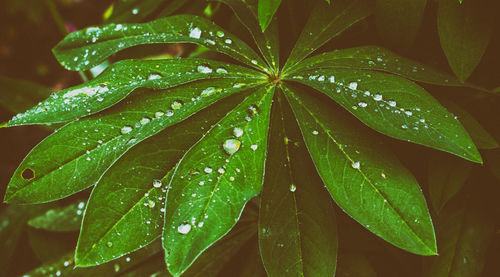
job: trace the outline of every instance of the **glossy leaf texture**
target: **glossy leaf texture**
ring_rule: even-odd
[[[389,242],[402,249],[420,255],[433,255],[437,253],[435,237],[433,227],[423,194],[415,179],[377,137],[377,135],[361,125],[346,112],[328,105],[325,101],[310,93],[302,91],[294,86],[291,90],[286,88],[285,93],[298,122],[307,147],[320,176],[335,202],[349,215],[367,229]]]
[[[427,0],[408,0],[404,1],[398,0],[376,0],[376,24],[383,41],[386,42],[395,47],[402,48],[408,48],[414,41],[421,24],[422,19],[426,5]]]
[[[225,54],[252,67],[262,70],[266,68],[265,64],[262,60],[247,44],[208,20],[203,18],[191,15],[176,15],[141,24],[110,24],[100,27],[90,27],[70,34],[52,49],[60,64],[70,70],[80,71],[88,69],[99,64],[111,55],[119,51],[136,45],[160,43],[176,43],[181,42],[194,43]]]
[[[472,168],[471,165],[462,160],[458,159],[454,157],[437,153],[439,155],[435,155],[428,160],[428,180],[430,201],[434,211],[438,214],[449,200],[456,194],[458,193],[469,177]]]
[[[7,189],[5,200],[11,203],[34,203],[52,201],[62,198],[94,185],[109,167],[127,151],[139,142],[188,117],[218,100],[234,93],[242,91],[252,87],[252,79],[238,79],[239,82],[251,82],[247,85],[228,79],[202,81],[168,90],[146,90],[138,91],[124,102],[103,113],[69,123],[45,139],[32,150],[14,173]]]
[[[445,86],[465,86],[456,77],[439,71],[428,66],[398,55],[384,48],[376,46],[364,46],[355,48],[341,49],[323,53],[304,60],[296,65],[290,68],[288,72],[312,69],[343,68],[362,69],[387,72],[394,74],[416,81],[431,84]]]
[[[426,258],[424,262],[422,277],[473,277],[480,276],[485,262],[485,258],[487,250],[495,230],[495,221],[487,211],[477,207],[472,207],[473,204],[477,206],[478,202],[472,204],[456,201],[452,201],[444,209],[439,218],[437,230],[439,247],[440,251],[439,256]]]
[[[235,95],[200,112],[181,123],[168,128],[156,135],[142,142],[128,152],[107,171],[93,190],[85,213],[85,217],[80,234],[76,251],[76,263],[80,266],[89,266],[106,262],[127,254],[150,243],[161,235],[163,224],[163,215],[165,211],[165,199],[173,167],[186,151],[215,123],[242,100],[241,95]]]
[[[77,201],[77,202],[61,207],[57,207],[50,209],[48,209],[45,213],[32,218],[28,221],[28,225],[34,228],[44,230],[56,232],[79,231],[80,229],[86,202],[84,201]]]
[[[289,67],[304,59],[314,51],[334,37],[338,35],[357,22],[372,14],[372,8],[369,0],[337,0],[330,5],[322,1],[318,1],[312,11],[307,22],[292,51],[284,67],[284,72]]]
[[[493,20],[488,3],[482,0],[472,1],[467,1],[461,4],[454,0],[440,0],[438,11],[438,32],[442,48],[447,58],[449,64],[452,70],[461,81],[465,81],[472,73],[480,61],[489,42],[491,36]]]
[[[337,237],[337,228],[333,203],[321,179],[318,175],[305,146],[299,129],[291,111],[283,96],[280,96],[273,106],[271,122],[268,152],[266,163],[266,174],[260,202],[259,229],[259,242],[262,259],[269,276],[335,276],[338,244]]]
[[[259,23],[263,32],[264,32],[269,25],[274,15],[278,9],[281,3],[281,0],[259,0],[258,7],[258,11]]]
[[[175,276],[182,274],[204,250],[225,235],[235,224],[238,220],[245,204],[253,197],[258,195],[262,186],[267,145],[267,135],[269,124],[269,116],[274,87],[264,87],[249,95],[245,100],[222,119],[212,128],[185,154],[176,167],[170,183],[171,188],[168,194],[164,229],[163,234],[163,246],[165,250],[165,260],[168,270]]]
[[[0,106],[14,113],[20,113],[33,106],[44,99],[50,96],[53,90],[32,82],[0,76]]]
[[[365,124],[379,132],[389,136],[451,153],[463,158],[474,162],[481,163],[482,159],[471,139],[458,120],[450,113],[434,98],[422,88],[414,83],[398,76],[372,71],[349,69],[321,69],[305,71],[288,78],[312,87],[324,93],[341,105]]]
[[[89,82],[59,91],[26,112],[17,115],[8,122],[8,126],[14,126],[34,124],[48,124],[66,122],[99,112],[113,105],[122,100],[137,88],[142,87],[158,89],[164,89],[173,87],[198,80],[220,78],[231,79],[234,83],[241,82],[249,82],[245,78],[255,78],[254,82],[264,78],[254,71],[243,67],[208,60],[196,59],[170,59],[166,60],[128,60],[117,62],[96,78]]]
[[[216,0],[226,4],[231,8],[239,20],[248,30],[252,36],[255,43],[270,67],[276,72],[278,72],[280,51],[279,46],[278,25],[275,20],[271,20],[268,28],[263,32],[259,24],[258,17],[257,0]]]

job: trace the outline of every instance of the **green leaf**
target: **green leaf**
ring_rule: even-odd
[[[462,160],[446,155],[439,154],[432,157],[428,162],[428,178],[430,201],[435,212],[439,213],[445,205],[454,195],[458,193],[467,180],[470,175],[471,169],[472,169],[470,165]]]
[[[52,92],[52,90],[38,84],[23,80],[14,79],[2,76],[0,76],[0,106],[14,113],[20,113],[33,106],[49,96]]]
[[[36,217],[32,218],[28,221],[28,225],[35,228],[50,231],[56,232],[75,231],[80,230],[81,222],[83,215],[83,211],[85,207],[85,201],[79,201],[63,207],[59,207],[47,210],[45,213]]]
[[[149,61],[135,60],[126,60],[115,63],[104,72],[90,82],[66,89],[54,94],[49,98],[24,113],[16,115],[7,125],[12,126],[35,124],[46,124],[66,122],[101,111],[119,102],[137,88],[142,87],[158,89],[164,89],[203,79],[223,78],[237,82],[246,78],[255,78],[254,83],[259,79],[263,80],[264,76],[246,68],[208,60],[194,59],[170,59]]]
[[[332,6],[319,0],[310,15],[308,20],[289,57],[284,67],[283,71],[304,59],[314,51],[334,37],[338,35],[352,25],[370,15],[372,11],[370,2],[366,0],[336,0]]]
[[[424,197],[415,179],[369,129],[364,128],[345,112],[327,105],[324,100],[294,88],[293,92],[287,88],[285,94],[291,105],[298,122],[308,149],[316,166],[319,174],[336,203],[349,215],[369,230],[382,238],[400,248],[419,255],[435,255],[437,251],[433,227]]]
[[[414,41],[421,24],[427,0],[407,0],[403,1],[399,0],[376,0],[376,24],[383,41],[388,43],[396,47],[405,48],[409,47]]]
[[[232,108],[243,99],[237,95],[200,112],[179,124],[175,125],[144,141],[129,151],[107,171],[93,190],[86,211],[76,251],[76,264],[80,266],[89,266],[106,262],[129,253],[150,243],[161,235],[163,223],[164,204],[172,169],[187,149],[199,140],[208,128],[227,113]]]
[[[323,53],[304,60],[288,70],[290,72],[312,69],[343,68],[362,69],[378,71],[382,71],[398,75],[415,81],[437,85],[446,86],[465,86],[456,77],[439,71],[432,68],[396,54],[384,48],[376,46],[364,46],[355,48],[341,49]]]
[[[471,161],[481,163],[482,159],[471,139],[458,120],[425,90],[412,82],[398,76],[377,72],[349,69],[321,69],[307,71],[289,78],[319,90],[337,102],[368,126],[384,134],[389,136],[451,153]]]
[[[235,225],[247,201],[259,194],[263,179],[269,117],[274,87],[265,87],[252,94],[207,132],[204,137],[187,152],[177,166],[170,183],[172,187],[168,194],[164,229],[163,234],[163,246],[165,250],[165,260],[169,271],[175,276],[182,274],[204,250],[223,236]]]
[[[261,196],[259,222],[259,243],[263,262],[269,276],[335,276],[337,253],[337,228],[333,204],[310,158],[301,136],[299,128],[293,118],[292,112],[285,101],[278,96],[278,102],[273,107],[271,119],[271,133],[269,139],[269,146],[265,179]]]
[[[499,147],[498,143],[487,130],[485,130],[481,123],[476,120],[472,115],[463,108],[454,103],[450,101],[445,101],[440,99],[440,102],[451,112],[458,117],[458,119],[470,135],[473,141],[478,149],[495,149]]]
[[[124,102],[103,113],[83,119],[69,123],[45,139],[32,150],[14,173],[6,192],[5,201],[12,203],[34,203],[52,201],[62,198],[94,185],[108,168],[127,151],[141,141],[176,123],[181,121],[218,100],[240,91],[253,87],[256,84],[243,85],[248,81],[253,80],[240,78],[234,87],[234,81],[230,79],[210,80],[202,81],[164,91],[152,90],[142,90],[135,93]]]
[[[279,63],[280,50],[279,46],[278,25],[276,20],[271,20],[270,25],[263,32],[258,22],[257,0],[216,0],[224,3],[230,7],[238,18],[241,23],[246,27],[251,34],[259,50],[270,67],[276,72],[278,71]]]
[[[258,5],[258,13],[259,23],[263,33],[272,21],[274,15],[278,9],[281,3],[281,0],[259,0]]]
[[[111,24],[100,27],[90,27],[70,34],[53,48],[54,55],[66,69],[79,71],[86,70],[99,64],[111,55],[121,50],[134,46],[143,44],[166,43],[183,42],[194,43],[225,54],[260,70],[266,70],[265,62],[246,44],[235,36],[225,31],[210,21],[203,18],[191,15],[178,15],[140,24]]]
[[[480,61],[489,42],[492,32],[489,20],[491,7],[484,1],[468,1],[462,4],[454,0],[440,0],[438,11],[438,32],[442,48],[447,58],[449,64],[454,73],[461,81],[465,81],[472,73]]]
[[[439,218],[437,232],[440,252],[438,256],[424,259],[424,269],[421,277],[439,277],[458,276],[473,277],[480,276],[485,262],[485,256],[494,232],[495,224],[495,220],[489,216],[485,210],[470,206],[478,203],[468,204],[463,201],[453,201],[446,206]]]
[[[160,243],[161,242],[157,241],[142,249],[133,253],[114,262],[99,266],[87,268],[79,267],[75,267],[74,258],[74,253],[72,252],[63,256],[54,262],[41,265],[41,266],[25,274],[33,277],[60,276],[117,276],[114,274],[119,274],[128,270],[139,266],[143,263],[159,255],[161,250]]]

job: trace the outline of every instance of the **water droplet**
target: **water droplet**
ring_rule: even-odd
[[[143,125],[145,125],[149,123],[150,121],[151,123],[151,119],[148,117],[144,117],[140,120],[140,124]]]
[[[233,130],[233,135],[236,137],[241,137],[243,134],[243,129],[239,127],[235,127]]]
[[[382,178],[385,179],[386,179],[386,177],[385,173],[382,172],[381,175]]]
[[[199,39],[201,36],[202,31],[197,27],[193,28],[195,29],[191,29],[189,36],[189,37],[197,39]]]
[[[411,114],[413,113],[409,110],[405,111],[405,114],[409,116],[413,115]]]
[[[157,111],[154,116],[156,117],[154,118],[158,118],[164,115],[165,113],[161,111]]]
[[[201,186],[202,186],[206,183],[204,181],[200,181],[199,184]]]
[[[397,103],[395,103],[397,102],[393,100],[389,100],[388,103],[390,106],[395,107]]]
[[[406,129],[409,127],[405,124],[404,124],[400,126],[402,127],[400,128]]]
[[[223,168],[219,168],[218,171],[219,174],[224,174],[225,173],[225,169]]]
[[[289,188],[289,189],[291,192],[295,192],[296,190],[296,186],[293,184],[291,184]]]
[[[179,225],[177,229],[180,234],[185,234],[189,233],[191,229],[191,225],[187,223],[182,223],[184,224]]]
[[[383,97],[381,94],[374,94],[373,97],[374,100],[376,101],[380,101],[384,98]]]
[[[230,39],[226,39],[225,42],[227,44],[232,44],[232,40]]]
[[[106,243],[107,247],[112,247],[113,245],[114,244],[110,241],[109,241]]]
[[[251,63],[255,65],[259,64],[258,63],[257,60],[251,60]]]
[[[121,133],[122,134],[124,135],[130,133],[133,129],[133,127],[129,125],[125,125],[123,128],[122,126]]]
[[[255,145],[251,145],[250,148],[255,151],[256,150],[258,149],[258,145],[254,144]]]
[[[313,130],[312,133],[313,135],[317,135],[320,133],[316,130]]]
[[[152,200],[148,200],[147,203],[145,203],[147,207],[151,208],[155,207],[156,204],[157,203]]]
[[[257,106],[255,105],[250,105],[248,109],[248,114],[251,116],[258,114],[259,110]]]
[[[330,83],[334,83],[335,82],[335,78],[333,75],[329,77],[329,79]]]
[[[239,140],[235,139],[228,139],[224,142],[223,147],[224,151],[228,154],[231,155],[237,152],[239,149],[241,145],[241,143]]]
[[[212,73],[213,71],[211,67],[204,65],[200,65],[197,67],[197,71],[200,73],[209,74],[207,73]]]
[[[183,102],[180,100],[176,100],[171,104],[171,108],[174,110],[180,109],[183,105]],[[168,117],[168,113],[167,111],[167,115]]]
[[[158,188],[159,188],[163,185],[162,184],[161,180],[156,179],[154,180],[153,181],[153,187]]]
[[[319,76],[317,80],[321,82],[323,82],[325,80],[325,76],[321,75],[323,76]]]
[[[224,35],[224,32],[219,30],[219,31],[216,32],[216,35],[221,38],[224,37],[225,33]]]
[[[215,87],[209,87],[205,89],[201,92],[200,96],[203,97],[207,97],[212,95],[215,94],[215,93],[220,91],[220,89],[216,89]]]
[[[212,168],[208,167],[205,167],[204,172],[208,174],[212,172],[213,171]]]
[[[217,68],[216,71],[218,73],[223,74],[227,74],[228,72],[225,68],[219,67],[221,68]]]
[[[162,78],[162,75],[158,73],[152,73],[148,76],[148,80],[154,80]]]
[[[359,106],[364,108],[365,106],[366,108],[368,104],[364,102],[359,102],[358,104]]]
[[[358,85],[357,82],[352,82],[349,84],[349,88],[352,90],[356,90]]]
[[[200,228],[203,227],[204,223],[202,220],[201,222],[199,222],[197,226]]]
[[[169,110],[167,110],[165,114],[167,117],[170,117],[174,115],[173,111]]]
[[[358,161],[356,161],[351,164],[352,168],[357,169],[361,168],[360,167],[360,162]]]

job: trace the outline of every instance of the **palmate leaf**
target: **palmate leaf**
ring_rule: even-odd
[[[305,58],[315,50],[334,37],[338,35],[352,25],[370,15],[372,11],[370,1],[364,0],[337,0],[331,5],[322,1],[318,1],[310,15],[308,20],[290,55],[282,71],[286,72],[288,67],[292,66]]]
[[[227,55],[252,67],[262,70],[266,70],[266,65],[258,55],[247,45],[235,36],[224,30],[210,21],[203,18],[191,15],[178,15],[140,24],[111,24],[100,27],[91,27],[70,34],[52,50],[60,63],[69,70],[75,70],[79,71],[88,69],[99,64],[111,55],[121,50],[134,46],[144,44],[184,42],[194,43]]]
[[[305,71],[289,77],[291,79],[310,86],[324,93],[337,102],[368,126],[382,133],[395,138],[419,144],[448,152],[471,161],[481,163],[482,159],[471,139],[458,120],[442,106],[428,93],[422,88],[412,82],[400,77],[370,70],[340,69],[321,69]]]
[[[168,194],[163,235],[163,246],[165,250],[165,260],[169,271],[175,276],[182,274],[204,250],[226,234],[235,224],[238,220],[246,202],[259,193],[262,186],[267,145],[267,137],[270,109],[273,95],[274,87],[262,88],[250,95],[211,129],[183,157],[175,169],[173,176],[170,183],[171,188]]]
[[[251,34],[256,44],[269,66],[276,72],[278,71],[279,63],[279,46],[278,25],[276,21],[272,19],[266,30],[262,32],[258,19],[257,0],[216,0],[224,3],[230,7],[243,25],[246,27]]]
[[[409,79],[420,82],[444,86],[456,86],[473,85],[464,84],[453,76],[434,69],[430,67],[409,59],[398,55],[384,48],[376,46],[364,46],[355,48],[341,49],[323,53],[304,60],[288,69],[289,72],[301,71],[311,69],[343,68],[362,69],[388,72]]]
[[[159,237],[162,231],[165,199],[171,175],[168,171],[173,168],[184,152],[190,147],[219,119],[238,103],[242,101],[242,95],[235,95],[200,112],[179,124],[175,125],[144,141],[129,151],[108,170],[93,190],[89,200],[76,251],[76,264],[80,266],[87,266],[103,263],[124,255],[142,247]]]
[[[104,172],[129,149],[141,141],[176,123],[181,121],[214,102],[234,93],[250,88],[257,84],[252,84],[253,79],[244,79],[240,78],[236,84],[230,79],[210,80],[193,83],[165,91],[161,90],[151,91],[145,90],[134,93],[126,102],[116,106],[106,112],[80,120],[69,123],[48,137],[32,150],[14,173],[6,192],[5,201],[12,203],[36,203],[57,200],[82,190],[96,184]]]
[[[259,222],[259,243],[263,262],[269,276],[335,276],[337,252],[337,229],[333,204],[318,175],[301,137],[300,131],[285,100],[280,96],[273,106],[271,122],[265,181],[261,196]]]
[[[208,60],[196,59],[169,59],[167,60],[150,60],[146,61],[136,60],[127,60],[118,62],[111,66],[96,78],[89,82],[60,91],[26,112],[15,116],[12,120],[8,122],[8,126],[13,126],[33,124],[46,124],[66,122],[101,111],[113,105],[126,97],[135,89],[141,87],[160,89],[169,88],[198,80],[205,79],[223,78],[231,80],[235,83],[244,78],[255,78],[255,83],[259,78],[263,80],[264,76],[252,70],[238,66]]]
[[[438,32],[442,48],[447,58],[449,64],[454,73],[461,81],[465,81],[472,73],[479,63],[484,52],[489,42],[492,32],[492,28],[490,22],[492,13],[489,11],[490,7],[487,2],[482,0],[468,1],[462,4],[454,0],[440,0],[438,11]]]
[[[285,88],[285,93],[296,117],[308,149],[320,176],[336,203],[349,215],[370,231],[398,247],[413,253],[424,255],[435,255],[437,251],[433,227],[426,204],[425,199],[414,177],[409,173],[386,147],[378,141],[374,134],[367,129],[360,126],[350,115],[337,109],[333,109],[312,94],[303,92],[297,87],[291,89]]]
[[[28,221],[28,225],[37,229],[39,229],[56,232],[75,231],[80,230],[83,213],[86,203],[85,201],[76,201],[76,202],[63,207],[56,207],[48,210],[43,214],[36,217],[32,218]]]

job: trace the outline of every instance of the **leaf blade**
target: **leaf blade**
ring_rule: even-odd
[[[271,133],[269,139],[269,150],[268,157],[266,162],[267,166],[263,189],[261,194],[259,224],[259,244],[263,262],[269,276],[333,276],[336,270],[337,250],[337,228],[335,218],[335,211],[328,193],[323,188],[321,179],[318,175],[301,138],[300,130],[293,120],[290,108],[279,95],[277,102],[273,107],[271,119]]]
[[[298,123],[307,146],[318,172],[335,201],[344,211],[369,230],[390,243],[404,250],[421,255],[433,255],[437,253],[435,236],[432,223],[424,197],[414,177],[409,173],[383,144],[379,143],[374,147],[374,141],[365,139],[374,136],[364,129],[356,127],[356,123],[345,114],[340,113],[328,108],[322,101],[302,92],[298,94],[298,88],[293,88],[293,92],[287,88],[286,95],[297,119]]]
[[[262,70],[266,68],[265,64],[259,56],[245,43],[233,35],[225,31],[210,21],[203,18],[191,15],[176,15],[141,24],[111,24],[100,27],[90,27],[70,34],[53,49],[54,54],[60,63],[69,70],[79,71],[88,69],[99,64],[112,54],[124,49],[134,46],[144,44],[181,42],[194,43],[225,54],[252,67]]]
[[[451,153],[473,162],[482,163],[482,158],[468,134],[458,120],[427,92],[416,84],[397,76],[371,71],[344,69],[331,69],[327,70],[311,70],[306,73],[292,76],[291,79],[312,87],[324,93],[337,102],[368,126],[379,132],[389,136]]]
[[[171,182],[172,188],[168,195],[163,236],[163,246],[166,252],[165,261],[168,269],[174,276],[182,274],[204,250],[227,233],[237,221],[246,202],[259,193],[262,185],[270,108],[274,86],[261,89],[250,95],[216,125],[195,145],[186,153],[176,168]]]
[[[274,15],[278,9],[281,3],[281,0],[270,0],[272,1],[264,0],[259,0],[258,7],[258,13],[259,23],[263,32],[265,31],[271,22],[272,19]]]

